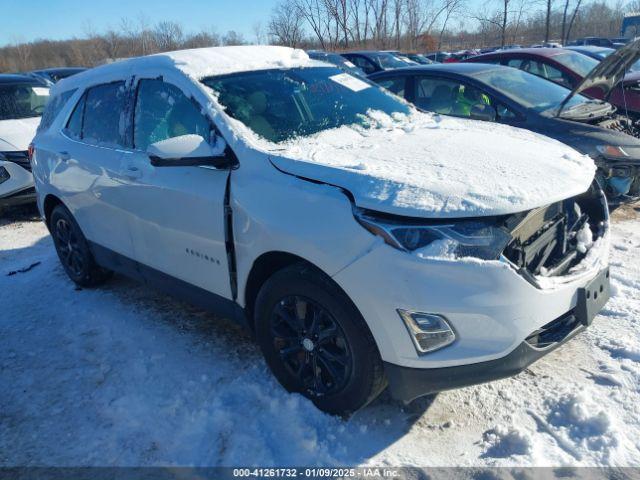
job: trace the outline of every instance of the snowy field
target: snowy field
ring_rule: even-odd
[[[640,207],[627,207],[614,216],[612,260],[613,297],[589,330],[515,378],[450,392],[403,407],[385,395],[347,421],[324,414],[302,397],[285,392],[267,370],[259,351],[246,333],[232,324],[117,276],[98,290],[79,290],[68,280],[59,264],[45,227],[30,213],[14,213],[0,219],[0,466],[44,465],[48,466],[229,465],[416,465],[420,466],[481,465],[640,465]]]

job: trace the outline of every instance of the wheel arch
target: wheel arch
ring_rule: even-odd
[[[55,207],[59,205],[64,205],[61,199],[56,196],[52,194],[47,194],[43,202],[43,211],[45,222],[48,229],[50,226],[50,221],[51,215]]]

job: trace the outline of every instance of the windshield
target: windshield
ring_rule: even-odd
[[[408,106],[376,85],[332,67],[315,67],[280,70],[255,71],[208,78],[201,81],[219,94],[218,101],[230,116],[242,122],[257,134],[273,142],[280,142],[294,137],[311,135],[325,130],[353,124],[368,126],[367,111],[380,111],[390,115],[396,113],[408,114],[410,110]]]
[[[35,85],[27,83],[19,83],[15,84],[0,84],[0,120],[16,119],[41,116],[49,96],[49,90],[47,87]]]
[[[570,94],[570,90],[566,88],[537,76],[514,68],[501,68],[493,70],[483,71],[472,75],[478,80],[490,86],[519,104],[540,113],[555,110],[560,107],[565,98]],[[587,102],[587,98],[581,95],[574,95],[565,107],[568,109]]]
[[[553,56],[554,60],[575,72],[582,77],[586,77],[599,63],[599,61],[593,58],[583,54],[575,52],[566,51],[564,52]]]

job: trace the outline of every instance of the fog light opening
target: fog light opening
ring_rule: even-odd
[[[455,341],[456,337],[455,333],[447,321],[443,316],[437,314],[407,311],[399,309],[397,310],[405,325],[419,354],[431,352],[446,347]]]

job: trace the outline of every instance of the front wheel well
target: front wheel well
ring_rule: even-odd
[[[287,252],[274,251],[265,253],[256,259],[253,264],[246,283],[244,292],[246,317],[253,329],[254,323],[254,312],[255,302],[259,291],[263,284],[276,272],[294,264],[305,264],[316,270],[321,271],[319,268],[303,258]]]

